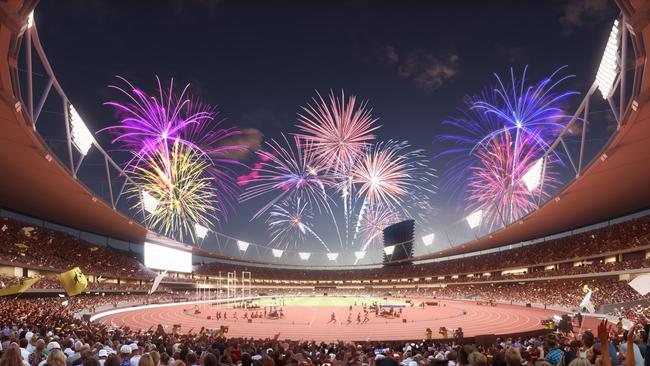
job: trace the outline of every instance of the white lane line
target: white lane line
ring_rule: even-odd
[[[318,311],[318,307],[315,307],[314,310],[313,314],[308,324],[310,326],[312,325],[316,315]]]

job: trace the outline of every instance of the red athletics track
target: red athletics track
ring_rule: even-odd
[[[484,306],[468,301],[442,300],[441,306],[421,308],[404,308],[402,318],[388,320],[371,314],[369,323],[356,325],[356,316],[362,307],[353,307],[353,325],[346,325],[349,309],[344,306],[284,306],[285,319],[274,320],[256,319],[251,323],[244,322],[242,309],[218,308],[206,303],[199,305],[201,314],[194,314],[194,305],[176,304],[157,308],[136,310],[110,315],[99,320],[104,323],[112,323],[116,325],[127,325],[133,329],[146,329],[161,324],[167,326],[169,330],[173,324],[182,324],[181,332],[197,331],[202,327],[218,329],[221,325],[229,326],[228,337],[250,337],[261,338],[272,337],[279,333],[281,339],[328,341],[342,340],[347,341],[376,340],[410,340],[423,338],[427,327],[432,329],[435,337],[439,337],[437,331],[442,326],[452,328],[463,327],[465,338],[485,334],[506,334],[533,331],[542,329],[541,321],[561,312],[513,305]],[[214,316],[217,310],[228,310],[228,320],[215,320]],[[336,312],[339,324],[327,324],[332,312]],[[233,320],[233,315],[236,310],[239,320]],[[207,315],[211,315],[214,319],[208,320]],[[401,319],[408,319],[405,324]]]

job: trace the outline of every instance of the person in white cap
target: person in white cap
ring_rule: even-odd
[[[108,351],[105,349],[100,349],[98,352],[98,359],[100,366],[104,366],[104,364],[108,356]]]
[[[55,341],[51,341],[53,342],[48,343],[46,347],[46,349],[48,353],[48,357],[49,359],[50,354],[54,353],[55,349],[61,351],[61,347],[59,343]],[[49,360],[45,359],[38,364],[38,366],[42,366],[46,364]],[[65,356],[62,351],[60,356],[65,357]]]
[[[120,366],[131,366],[130,360],[131,356],[131,347],[128,345],[122,345],[120,348],[120,355],[121,357]]]
[[[131,355],[130,362],[131,366],[138,366],[141,357],[140,355],[140,351],[138,346],[137,343],[132,343],[128,346],[131,348]]]

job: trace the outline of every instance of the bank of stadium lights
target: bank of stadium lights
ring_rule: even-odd
[[[34,21],[34,11],[32,11],[28,16],[27,20],[27,24],[28,28],[29,28],[33,27]]]
[[[395,249],[395,245],[390,246],[384,247],[384,253],[389,256],[392,255],[393,255]]]
[[[95,140],[92,134],[86,126],[82,119],[72,104],[68,104],[69,117],[70,127],[70,133],[72,142],[77,149],[81,154],[85,156],[91,147]]]
[[[243,252],[246,252],[247,248],[249,247],[250,243],[241,240],[237,240],[237,245],[239,250]]]
[[[618,51],[620,43],[619,32],[619,24],[618,20],[615,20],[598,70],[596,78],[596,82],[601,93],[604,99],[606,99],[610,97],[619,70],[618,59]]]
[[[354,254],[356,259],[359,260],[364,258],[366,254],[366,251],[355,251]]]
[[[521,180],[526,186],[529,192],[533,191],[540,185],[543,165],[543,158],[540,158],[533,164],[523,176]]]
[[[482,210],[479,210],[472,213],[466,217],[466,220],[470,228],[473,229],[477,227],[481,224],[482,218],[482,214],[483,216]]]
[[[432,245],[435,239],[435,233],[431,233],[422,237],[422,240],[425,246],[429,246]]]
[[[282,256],[283,252],[283,250],[277,249],[272,249],[272,253],[275,258],[280,258]]]
[[[198,238],[203,239],[207,236],[208,230],[208,228],[201,225],[197,223],[195,223],[194,227],[195,233]]]
[[[339,253],[327,253],[327,256],[330,261],[336,261],[339,255]]]
[[[309,260],[311,253],[307,252],[299,252],[299,256],[301,260]]]
[[[149,212],[150,214],[154,214],[159,204],[159,201],[154,197],[146,191],[142,191],[142,202],[144,206],[145,211]]]

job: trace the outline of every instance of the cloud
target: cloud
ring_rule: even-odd
[[[571,0],[562,8],[562,15],[559,20],[563,27],[563,33],[566,35],[571,35],[575,30],[588,24],[593,21],[602,19],[612,12],[610,5],[608,0]]]
[[[249,159],[253,153],[260,149],[263,141],[263,135],[261,131],[255,128],[244,128],[240,130],[241,134],[223,140],[221,146],[239,146],[243,148],[230,150],[225,154],[227,158],[239,161],[243,161]]]
[[[423,50],[414,50],[401,54],[397,50],[393,45],[382,47],[381,58],[383,63],[396,68],[397,75],[402,78],[411,81],[415,86],[424,91],[429,92],[435,91],[439,88],[447,81],[455,77],[459,71],[459,63],[460,59],[458,55],[454,53],[443,55],[439,55]]]
[[[456,76],[459,70],[459,56],[455,54],[444,56],[438,56],[422,51],[412,51],[407,54],[403,61],[399,63],[398,70],[398,75],[403,78],[411,80],[419,89],[430,92],[440,88],[444,82]]]

